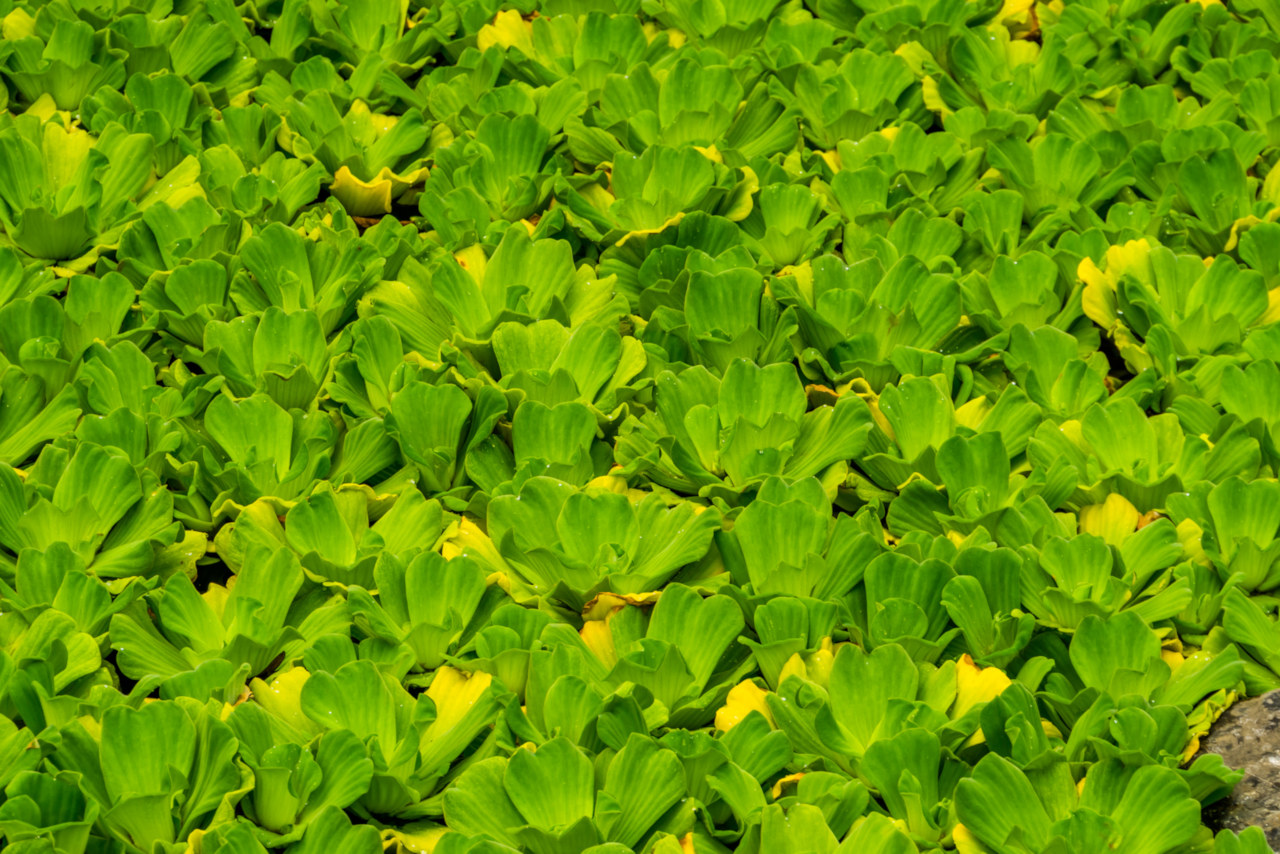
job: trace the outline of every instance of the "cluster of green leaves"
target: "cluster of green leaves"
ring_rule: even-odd
[[[1280,11],[1276,1],[1065,0],[0,0],[0,842],[13,854],[501,854],[916,854],[1262,854],[1260,832],[1212,834],[1200,815],[1241,778],[1198,742],[1231,702],[1280,686]]]

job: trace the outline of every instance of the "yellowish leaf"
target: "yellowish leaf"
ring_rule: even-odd
[[[482,26],[477,36],[477,47],[482,53],[496,44],[504,48],[517,48],[530,57],[535,54],[532,38],[532,24],[524,20],[519,11],[512,9],[498,12],[492,24]]]
[[[715,718],[715,727],[722,731],[727,731],[739,723],[753,711],[759,711],[768,722],[771,728],[776,728],[766,700],[767,692],[749,680],[740,683],[729,691],[724,705],[717,712]]]
[[[315,724],[301,711],[300,696],[302,688],[311,675],[305,668],[296,667],[277,676],[268,683],[256,678],[250,682],[249,687],[255,701],[266,710],[302,732],[311,732],[316,730]]]
[[[423,742],[438,738],[459,724],[492,683],[492,675],[478,671],[469,675],[448,665],[439,668],[426,694],[434,702],[436,709],[436,718],[423,734]]]
[[[988,702],[998,696],[1012,683],[1006,673],[997,667],[979,667],[969,655],[965,654],[957,661],[956,670],[957,692],[952,711],[953,716],[958,718],[978,704]]]
[[[1134,505],[1121,495],[1112,492],[1102,504],[1087,505],[1079,510],[1079,531],[1101,537],[1110,545],[1120,546],[1137,528],[1141,515]]]
[[[610,628],[607,619],[587,620],[579,633],[584,643],[594,656],[607,667],[612,667],[617,663],[618,657]]]

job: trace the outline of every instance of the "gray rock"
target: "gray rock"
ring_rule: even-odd
[[[1245,776],[1231,796],[1204,809],[1204,820],[1213,830],[1229,829],[1237,832],[1251,826],[1261,827],[1273,851],[1280,851],[1280,691],[1273,692],[1237,703],[1224,713],[1201,743],[1201,751],[1220,754],[1227,766],[1244,770]]]

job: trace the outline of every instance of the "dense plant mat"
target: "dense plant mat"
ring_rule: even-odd
[[[1261,832],[1213,835],[1200,816],[1241,778],[1198,742],[1231,702],[1280,685],[1280,3],[987,0],[516,0],[0,0],[0,835],[12,854],[626,853],[1262,854]]]

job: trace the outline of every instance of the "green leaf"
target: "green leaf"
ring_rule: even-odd
[[[830,678],[831,713],[859,752],[865,752],[876,740],[891,703],[902,700],[912,701],[916,699],[919,683],[919,672],[908,654],[898,645],[890,644],[877,648],[869,654],[852,645],[845,645],[835,657]]]
[[[712,596],[704,599],[691,588],[678,584],[673,584],[666,587],[654,608],[647,634],[648,638],[665,641],[681,652],[699,689],[707,684],[716,669],[721,657],[745,627],[741,609],[727,596]]]
[[[611,762],[600,800],[601,806],[608,805],[605,809],[597,809],[597,819],[609,840],[618,842],[630,849],[635,847],[648,831],[668,809],[675,805],[685,793],[685,772],[675,752],[660,748],[653,739],[633,733],[626,745]]]
[[[962,824],[981,842],[994,850],[1007,850],[1012,846],[1023,846],[1031,850],[1042,850],[1050,835],[1051,820],[1030,781],[1012,762],[996,754],[988,754],[975,765],[972,777],[959,781],[956,786],[955,799],[956,814]]]
[[[589,818],[593,813],[594,785],[591,763],[579,749],[565,738],[556,738],[538,747],[537,751],[516,751],[510,759],[503,780],[504,789],[526,823],[543,830],[554,830],[568,827],[583,818]]]
[[[341,666],[333,673],[313,673],[303,685],[300,701],[303,713],[314,722],[327,730],[348,730],[366,744],[374,737],[385,753],[389,753],[398,742],[395,701],[374,664],[368,661],[352,661]]]

